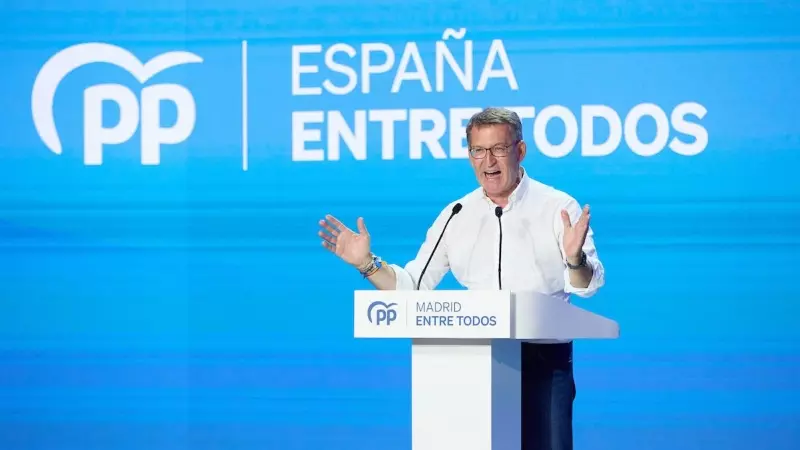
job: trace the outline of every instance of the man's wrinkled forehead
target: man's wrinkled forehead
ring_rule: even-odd
[[[468,138],[468,143],[470,147],[491,147],[500,144],[509,144],[513,138],[511,126],[507,124],[480,124],[473,127],[470,131]]]

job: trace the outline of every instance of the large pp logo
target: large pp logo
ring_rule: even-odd
[[[147,86],[142,89],[140,98],[127,87],[119,84],[99,84],[88,87],[84,92],[84,164],[89,165],[102,165],[104,145],[124,144],[141,126],[141,163],[145,165],[156,165],[160,164],[161,146],[182,143],[193,133],[196,120],[196,108],[194,99],[190,91],[181,85],[165,83]],[[129,51],[113,45],[101,43],[83,43],[64,49],[50,58],[39,71],[33,86],[31,103],[34,125],[43,142],[54,154],[62,154],[62,147],[54,121],[53,106],[56,90],[63,79],[72,71],[82,66],[93,63],[110,63],[125,69],[141,83],[170,68],[185,64],[202,62],[202,58],[192,53],[181,51],[162,53],[144,64]],[[109,128],[103,127],[102,116],[103,101],[114,101],[120,108],[120,118],[117,124]],[[169,101],[175,104],[177,111],[177,119],[171,127],[161,127],[160,106],[162,101]]]
[[[394,303],[387,304],[380,301],[375,301],[369,305],[367,312],[368,320],[372,323],[379,325],[384,324],[388,326],[392,322],[397,319],[397,311],[393,308],[398,305]]]

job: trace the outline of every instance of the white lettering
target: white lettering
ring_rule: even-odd
[[[485,90],[487,84],[490,78],[504,78],[508,81],[509,88],[515,91],[519,89],[517,81],[502,41],[497,39],[492,41],[489,51],[489,55],[486,60],[478,83],[477,90],[481,91]],[[495,58],[499,58],[502,68],[500,69],[494,69]]]
[[[534,122],[534,141],[538,149],[545,155],[552,158],[557,158],[565,156],[574,148],[577,142],[579,134],[577,119],[568,108],[560,105],[553,105],[543,108]],[[561,119],[565,127],[565,134],[564,138],[560,144],[555,144],[551,143],[547,136],[547,126],[549,121],[555,118]]]
[[[582,156],[607,156],[617,149],[621,141],[622,135],[622,128],[620,116],[611,107],[604,105],[586,105],[581,108],[581,126],[582,130],[581,149]],[[605,120],[609,126],[609,137],[602,143],[594,143],[594,122],[595,118],[600,118]]]
[[[298,45],[292,47],[292,95],[321,95],[322,91],[321,87],[301,87],[300,75],[304,73],[319,73],[319,67],[315,65],[300,65],[300,56],[304,53],[319,53],[323,50],[321,45]]]
[[[444,60],[446,60],[451,69],[454,73],[465,90],[468,91],[473,91],[473,42],[467,39],[464,43],[464,68],[462,69],[458,64],[444,41],[438,41],[435,48],[436,64],[435,68],[436,72],[436,92],[444,92]],[[456,39],[462,39],[466,33],[462,28],[463,34],[458,34],[449,29],[443,33],[443,39],[447,40],[451,35]]]
[[[321,95],[325,92],[335,95],[346,95],[355,91],[360,85],[360,93],[368,94],[372,92],[375,80],[382,75],[386,75],[387,86],[391,76],[389,92],[397,94],[409,83],[413,89],[418,85],[425,93],[445,91],[445,79],[450,71],[464,91],[485,91],[491,79],[505,79],[511,90],[518,90],[519,86],[509,57],[502,40],[496,39],[491,42],[486,58],[483,62],[476,65],[473,41],[465,39],[466,29],[455,30],[448,28],[432,48],[421,49],[416,42],[406,42],[401,50],[380,42],[364,43],[357,47],[344,43],[336,43],[326,48],[319,44],[292,46],[292,95]],[[432,53],[434,58],[433,81],[422,55]],[[447,39],[463,43],[463,50],[448,46]],[[475,86],[476,66],[482,68]],[[325,54],[321,60],[313,60],[321,54]]]
[[[115,145],[127,142],[134,134],[141,122],[141,164],[146,165],[160,165],[161,145],[182,143],[192,134],[196,120],[196,107],[193,96],[185,87],[174,84],[161,84],[145,87],[142,91],[142,100],[141,111],[135,94],[126,86],[115,84],[102,84],[89,87],[84,92],[84,131],[85,141],[84,164],[89,165],[102,165],[104,145]],[[120,118],[118,123],[109,129],[103,126],[102,106],[104,101],[111,101],[117,103],[120,109]],[[160,106],[162,101],[171,101],[177,107],[177,118],[175,124],[167,128],[161,126]]]
[[[450,111],[450,127],[448,131],[450,136],[450,158],[457,159],[467,159],[469,156],[466,135],[466,126],[469,119],[476,113],[482,110],[479,108],[452,108]]]
[[[113,145],[124,143],[132,137],[138,127],[140,114],[138,101],[134,93],[126,87],[118,84],[99,84],[87,88],[84,92],[84,164],[89,165],[101,165],[103,157],[103,146],[107,144]],[[118,104],[120,111],[120,120],[116,125],[110,128],[104,128],[102,109],[104,101],[112,101]]]
[[[196,121],[196,106],[192,95],[189,90],[179,84],[160,84],[146,87],[142,90],[141,163],[145,165],[160,165],[161,144],[177,144],[183,142],[192,134]],[[171,128],[161,128],[160,117],[160,106],[162,101],[170,101],[175,104],[178,110],[176,122]]]
[[[191,92],[185,87],[175,84],[157,84],[146,87],[141,91],[141,106],[136,95],[126,86],[115,84],[100,84],[84,89],[84,164],[89,165],[101,165],[103,161],[103,149],[105,144],[116,145],[129,141],[141,123],[140,157],[142,165],[160,165],[162,145],[182,143],[192,134],[196,119],[196,105]],[[204,61],[198,55],[184,51],[175,51],[162,53],[146,62],[141,61],[127,49],[109,44],[93,42],[70,46],[53,55],[41,68],[37,74],[31,95],[31,103],[34,125],[39,136],[50,151],[58,155],[62,153],[62,145],[56,129],[53,113],[53,101],[59,84],[74,70],[83,66],[100,63],[113,65],[126,71],[142,84],[170,68]],[[120,118],[117,124],[109,128],[103,125],[102,105],[108,100],[119,105]],[[175,124],[170,127],[162,127],[160,114],[162,101],[173,102],[177,111]]]
[[[371,75],[385,73],[389,72],[394,64],[395,59],[395,55],[392,49],[388,44],[380,43],[367,43],[362,45],[362,63],[361,67],[362,75],[362,93],[370,94],[370,89]],[[385,56],[385,60],[382,64],[374,66],[371,63],[371,52],[382,52]]]
[[[674,137],[668,146],[676,153],[685,156],[695,156],[704,150],[708,143],[708,132],[704,127],[698,124],[686,121],[685,117],[690,114],[702,119],[706,115],[707,110],[703,105],[693,102],[679,104],[672,112],[671,117],[672,125],[677,132],[692,136],[696,139],[694,143],[685,143]]]
[[[356,88],[358,81],[358,77],[355,70],[348,66],[335,61],[334,56],[337,52],[342,52],[351,58],[356,57],[356,51],[352,46],[345,44],[333,44],[325,54],[325,64],[331,71],[343,74],[347,77],[348,81],[346,85],[341,87],[334,85],[329,79],[323,80],[323,86],[327,92],[336,95],[345,95],[350,93]]]
[[[534,118],[535,114],[535,108],[528,106],[511,106],[506,108],[512,111],[517,113],[521,120],[530,119]]]
[[[401,85],[404,81],[420,81],[422,87],[425,92],[431,92],[431,85],[417,46],[414,42],[407,43],[400,61],[398,70],[394,79],[391,90],[392,93],[398,93]],[[407,72],[407,68],[412,59],[417,70],[412,72]]]
[[[410,113],[409,126],[410,139],[409,146],[410,159],[422,159],[422,145],[425,144],[435,159],[446,159],[447,156],[442,146],[440,141],[446,131],[447,125],[446,120],[441,112],[435,109],[412,109]],[[434,123],[430,130],[423,130],[423,121],[429,121]]]
[[[624,126],[624,139],[630,149],[635,153],[641,156],[652,156],[658,153],[666,146],[669,136],[669,122],[665,112],[657,105],[650,103],[644,103],[634,106],[625,119]],[[656,128],[656,135],[650,143],[644,143],[639,139],[638,132],[638,125],[640,120],[646,116],[650,116],[655,120]]]
[[[354,130],[350,129],[340,111],[328,111],[328,126],[327,130],[328,144],[328,160],[339,160],[340,156],[340,139],[343,140],[353,156],[357,160],[364,160],[367,158],[366,125],[366,111],[360,110],[355,112],[355,125]]]
[[[324,150],[319,148],[313,149],[306,148],[306,142],[321,142],[321,129],[307,129],[306,124],[310,124],[315,123],[320,124],[324,122],[324,113],[321,111],[312,111],[308,112],[292,112],[292,161],[322,161],[325,159]]]
[[[380,159],[393,161],[398,155],[397,142],[409,142],[400,148],[410,160],[433,159],[467,159],[466,125],[470,117],[482,109],[477,107],[459,107],[442,111],[430,108],[356,110],[352,116],[337,110],[292,112],[292,161],[336,161],[341,159],[342,147],[346,147],[355,161],[378,157],[378,151],[369,152],[368,144],[380,145]],[[608,105],[584,105],[580,107],[580,121],[573,111],[562,105],[550,105],[537,112],[533,106],[512,106],[507,108],[516,112],[524,122],[533,119],[531,148],[550,158],[559,158],[570,154],[578,145],[580,138],[580,155],[587,157],[607,156],[618,150],[623,140],[634,154],[647,157],[654,155],[667,148],[685,157],[700,154],[708,144],[708,132],[699,121],[707,114],[706,108],[696,103],[681,103],[668,115],[658,105],[646,104],[636,105],[625,117]],[[121,123],[100,133],[90,132],[93,137],[106,143],[129,139],[131,124]],[[173,143],[186,135],[188,128],[176,124],[173,131],[163,131],[152,140]],[[654,139],[642,142],[638,125],[646,116],[653,117],[656,130]],[[87,110],[87,124],[94,124],[93,130],[100,128],[99,103]],[[676,137],[669,141],[671,129],[695,138],[693,142],[682,142]],[[132,111],[129,100],[124,98],[126,94],[117,92],[112,99]],[[595,130],[600,119],[608,124],[608,136]],[[397,135],[407,127],[408,141]],[[698,121],[689,121],[689,114],[698,117]],[[87,104],[99,101],[87,99]],[[151,105],[150,101],[144,101],[142,105]],[[563,125],[563,139],[559,129]],[[186,123],[194,120],[188,116]]]
[[[381,123],[381,149],[382,159],[387,160],[393,160],[395,156],[394,145],[394,122],[403,121],[407,120],[407,110],[371,110],[369,113],[369,119],[371,122],[375,121]]]

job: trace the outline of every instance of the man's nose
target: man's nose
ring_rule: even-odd
[[[486,162],[488,166],[492,166],[496,165],[497,161],[496,157],[495,157],[491,151],[487,151],[486,160]]]

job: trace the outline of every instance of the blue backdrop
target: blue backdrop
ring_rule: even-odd
[[[463,124],[476,107],[515,106],[522,116],[531,150],[524,164],[530,175],[592,205],[596,243],[607,270],[607,284],[597,296],[575,303],[619,321],[623,336],[617,341],[576,343],[576,449],[797,449],[800,445],[800,308],[796,292],[800,188],[795,169],[800,161],[800,86],[800,1],[758,2],[565,0],[561,2],[293,1],[0,1],[0,305],[0,447],[5,450],[210,449],[410,449],[409,343],[352,339],[351,291],[368,285],[318,244],[317,221],[330,212],[352,224],[364,215],[378,254],[400,264],[412,257],[440,208],[476,186],[463,150]],[[457,288],[451,277],[441,287]]]

